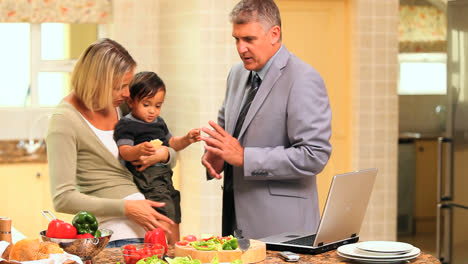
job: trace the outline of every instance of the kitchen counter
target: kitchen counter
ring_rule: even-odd
[[[321,254],[315,255],[310,255],[300,254],[300,261],[297,263],[312,263],[331,264],[338,263],[342,264],[349,263],[357,263],[350,260],[345,259],[337,255],[336,250],[332,250]],[[123,259],[119,248],[106,248],[98,255],[94,259],[94,264],[115,263],[119,262],[123,263]],[[429,254],[426,254],[422,251],[420,256],[407,263],[416,264],[435,264],[440,262],[437,258]],[[292,263],[290,262],[286,262],[277,257],[277,251],[271,251],[267,250],[267,257],[265,261],[261,262],[262,263],[270,264],[275,263]],[[168,256],[173,258],[174,252],[173,247],[169,247]]]
[[[18,140],[0,140],[0,164],[25,163],[47,163],[47,157],[45,145],[43,143],[33,154],[28,154],[24,148],[19,148],[18,145],[20,141]]]

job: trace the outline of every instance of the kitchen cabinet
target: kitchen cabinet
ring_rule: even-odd
[[[40,212],[46,210],[50,211],[58,218],[68,221],[72,219],[73,215],[63,214],[59,214],[54,211],[51,199],[47,163],[10,163],[8,164],[0,164],[0,178],[2,183],[3,189],[0,193],[0,200],[2,204],[0,207],[0,215],[10,217],[14,227],[28,237],[38,237],[39,232],[47,228],[48,221]]]
[[[435,233],[436,229],[437,189],[437,173],[438,151],[438,144],[437,139],[419,139],[415,141],[415,172],[414,207],[414,227],[416,233]]]

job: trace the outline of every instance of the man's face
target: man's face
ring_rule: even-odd
[[[247,70],[260,71],[268,61],[276,52],[277,48],[280,30],[278,26],[273,26],[267,33],[258,21],[244,24],[233,24],[233,30],[232,35],[235,39],[238,53],[244,64],[244,66]]]

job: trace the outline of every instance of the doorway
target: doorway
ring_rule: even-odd
[[[333,175],[346,172],[351,169],[351,116],[350,51],[351,46],[349,32],[350,8],[347,0],[315,0],[311,1],[289,0],[280,0],[276,2],[280,10],[282,21],[283,42],[287,49],[316,69],[321,75],[324,80],[328,93],[333,114],[331,143],[333,147],[333,153],[327,165],[317,178],[317,182],[319,197],[320,212],[322,212]]]

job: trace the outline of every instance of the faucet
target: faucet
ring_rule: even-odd
[[[50,116],[47,112],[47,114],[44,114],[40,115],[31,122],[28,131],[28,139],[26,140],[22,140],[18,143],[17,147],[25,150],[28,155],[30,155],[36,152],[39,148],[45,144],[45,140],[44,140],[46,128],[41,127],[41,123],[45,118],[48,122],[48,120]],[[38,127],[40,131],[38,135],[33,135],[34,129],[37,129]],[[36,140],[35,138],[40,138]]]

